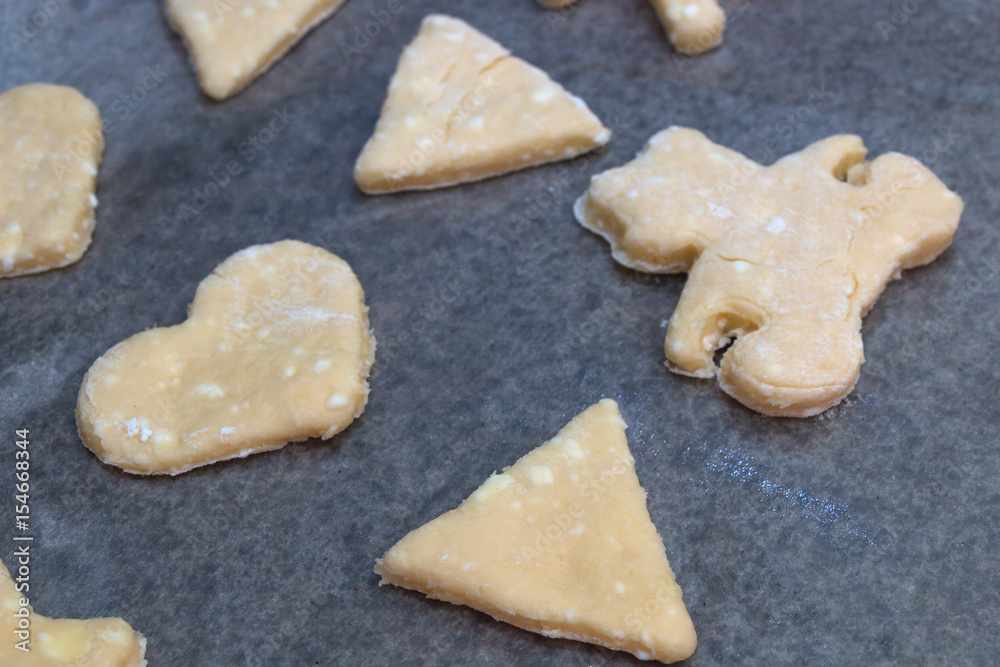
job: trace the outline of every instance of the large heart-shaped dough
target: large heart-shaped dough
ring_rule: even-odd
[[[317,247],[294,240],[247,248],[230,257],[199,285],[186,322],[176,326],[147,330],[113,347],[93,364],[85,377],[78,397],[77,420],[83,442],[105,462],[139,474],[177,474],[201,465],[281,447],[288,443],[315,437],[327,439],[347,427],[365,408],[368,392],[367,378],[374,358],[375,341],[370,331],[362,287],[347,262]]]
[[[100,113],[93,103],[73,88],[43,84],[31,84],[10,90],[0,95],[0,278],[36,273],[69,265],[79,260],[90,244],[94,222],[96,176],[104,145]]]

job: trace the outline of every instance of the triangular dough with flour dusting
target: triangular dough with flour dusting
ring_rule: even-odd
[[[375,132],[366,144],[355,166],[355,178],[362,191],[370,194],[411,189],[427,189],[483,179],[530,166],[571,158],[607,143],[611,134],[581,100],[569,93],[539,69],[511,55],[505,48],[457,18],[434,14],[424,19],[416,39],[403,51]]]
[[[146,639],[134,631],[128,623],[119,618],[105,618],[82,620],[48,618],[35,613],[27,604],[23,593],[19,592],[13,579],[4,564],[0,562],[0,632],[4,636],[0,646],[0,665],[15,667],[139,667],[146,664],[144,658]],[[18,630],[27,634],[27,644],[21,644],[27,651],[17,647],[23,640]]]
[[[696,647],[696,634],[655,527],[650,519],[625,436],[625,425],[613,400],[604,399],[575,418],[550,441],[531,452],[500,474],[494,474],[457,509],[450,511],[404,537],[375,566],[383,582],[417,590],[433,598],[473,607],[498,619],[547,636],[574,639],[625,651],[642,658],[670,662],[688,658]]]
[[[181,35],[191,54],[202,88],[209,97],[221,101],[239,92],[265,71],[314,27],[324,20],[342,4],[344,0],[165,0],[171,25]]]

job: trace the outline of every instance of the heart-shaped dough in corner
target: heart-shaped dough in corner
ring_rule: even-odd
[[[345,428],[365,410],[368,392],[367,380],[375,352],[375,341],[370,331],[362,287],[348,264],[325,250],[295,240],[246,248],[227,259],[199,285],[185,322],[171,327],[150,329],[127,339],[100,357],[86,374],[78,397],[77,418],[81,440],[105,462],[136,474],[178,474],[198,466],[281,447],[285,444],[316,437],[327,439]]]
[[[37,613],[29,603],[24,570],[18,573],[17,560],[12,560],[18,579],[16,583],[5,565],[0,561],[0,631],[4,639],[0,646],[0,665],[22,667],[145,667],[146,638],[121,618],[95,618],[82,620],[45,617]]]

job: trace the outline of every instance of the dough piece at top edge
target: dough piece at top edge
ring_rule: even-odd
[[[279,2],[244,2],[240,0],[166,0],[167,13],[172,27],[183,39],[190,53],[202,88],[207,95],[217,101],[222,101],[240,92],[268,69],[310,31],[340,7],[344,0],[283,0]]]
[[[0,632],[5,637],[0,647],[0,664],[21,667],[145,667],[146,639],[121,618],[103,618],[82,620],[49,618],[32,611],[23,592],[18,591],[15,583],[5,565],[0,561],[0,605],[3,609],[0,619]],[[28,629],[19,628],[21,613],[28,614]],[[23,651],[16,646],[26,640],[28,651]],[[19,635],[18,631],[27,632],[27,636]]]
[[[672,43],[678,51],[691,56],[700,55],[721,45],[725,24],[725,13],[716,0],[651,0],[654,8]]]
[[[324,250],[295,240],[245,248],[222,263],[199,286],[185,323],[144,331],[113,347],[93,364],[81,385],[76,416],[82,441],[105,462],[136,474],[178,474],[199,466],[268,450],[310,438],[328,439],[345,428],[365,410],[368,394],[367,378],[376,352],[361,285],[346,262]]]
[[[47,84],[29,84],[0,93],[0,278],[32,274],[67,266],[79,260],[90,244],[95,222],[97,172],[104,146],[101,118],[97,106],[74,88]]]
[[[460,506],[408,534],[378,561],[375,569],[382,581],[422,592],[430,597],[475,608],[507,623],[551,637],[574,639],[632,653],[640,658],[671,662],[687,658],[696,650],[696,635],[655,526],[650,519],[625,436],[625,427],[615,402],[606,398],[577,416],[549,442],[530,452],[500,474],[494,474]]]
[[[725,13],[716,0],[650,0],[671,42],[679,52],[692,56],[700,55],[717,47],[721,44],[726,21]],[[579,0],[538,0],[542,5],[550,9],[565,9]]]
[[[510,54],[505,48],[459,19],[440,15],[426,16],[414,41],[403,50],[372,138],[366,143],[355,165],[355,178],[361,190],[370,194],[443,187],[471,182],[546,163],[575,157],[607,143],[611,133],[578,97],[573,96],[541,70]]]
[[[678,373],[707,379],[718,372],[721,388],[746,406],[770,416],[811,417],[839,403],[854,387],[862,362],[861,319],[888,283],[903,270],[930,262],[950,244],[962,213],[962,201],[919,161],[893,152],[865,163],[866,149],[858,136],[831,136],[765,167],[709,140],[697,130],[672,127],[653,136],[642,153],[630,163],[595,176],[575,208],[578,222],[609,240],[614,258],[627,266],[650,272],[689,271],[688,279],[667,330],[665,351],[670,369]],[[717,369],[712,355],[735,338]]]

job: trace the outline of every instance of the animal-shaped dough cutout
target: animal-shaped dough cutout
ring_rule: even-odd
[[[0,277],[26,275],[66,266],[79,260],[90,244],[95,221],[97,171],[104,148],[101,117],[96,106],[74,88],[44,84],[29,84],[0,93]]]
[[[615,402],[606,398],[577,416],[552,439],[498,474],[494,474],[460,506],[408,534],[378,561],[375,570],[384,582],[419,591],[433,598],[474,608],[521,628],[548,636],[578,640],[632,653],[640,658],[671,662],[688,658],[696,648],[696,634],[665,553],[664,546],[648,513],[645,493],[637,478],[625,434],[625,426]]]
[[[0,632],[4,638],[0,645],[0,665],[7,667],[144,667],[145,662],[146,639],[121,618],[107,618],[80,620],[48,618],[35,613],[28,602],[26,587],[32,584],[22,578],[19,583],[14,580],[4,564],[0,562]]]
[[[199,285],[185,323],[144,331],[113,347],[93,364],[85,377],[78,396],[77,419],[82,441],[105,462],[137,474],[177,474],[201,465],[283,447],[287,443],[313,438],[328,439],[348,426],[366,408],[369,376],[375,350],[362,289],[349,264],[324,250],[295,240],[250,247],[231,256]]]
[[[863,359],[860,321],[888,283],[903,270],[928,263],[950,245],[963,207],[961,200],[918,160],[892,152],[866,163],[862,139],[849,135],[831,136],[765,167],[712,142],[696,130],[672,127],[655,135],[635,161],[594,177],[587,193],[575,205],[578,222],[606,238],[612,245],[613,256],[624,265],[647,272],[689,272],[687,282],[667,330],[665,353],[672,371],[706,379],[718,373],[721,388],[747,406],[768,415],[802,417],[818,414],[841,401],[854,387]],[[735,339],[717,369],[712,355]]]
[[[313,28],[339,8],[344,0],[166,0],[167,13],[174,29],[182,38],[188,48],[204,93],[216,100],[223,100],[241,91],[279,59]]]
[[[725,14],[716,0],[650,0],[658,17],[665,29],[671,42],[678,51],[688,55],[698,55],[715,48],[721,44],[725,23]],[[573,4],[575,0],[540,0],[545,6],[559,8]]]
[[[579,98],[573,96],[537,68],[513,56],[506,49],[459,19],[433,14],[423,20],[418,35],[401,56],[373,136],[367,141],[355,165],[355,178],[361,190],[370,194],[412,189],[427,189],[474,181],[549,162],[575,157],[607,143],[611,134]]]

